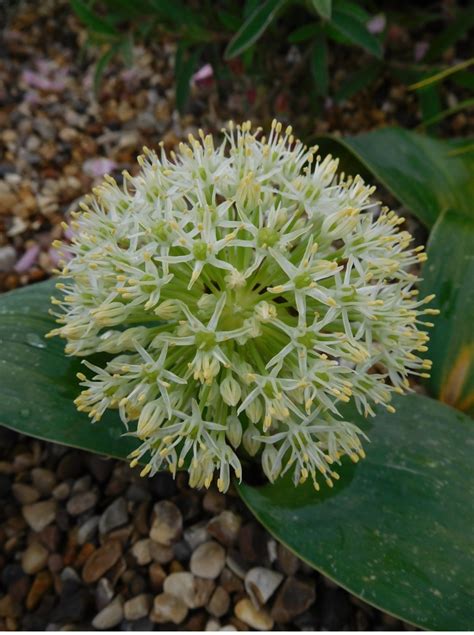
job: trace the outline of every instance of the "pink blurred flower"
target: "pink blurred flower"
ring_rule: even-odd
[[[62,92],[66,86],[67,74],[67,69],[63,68],[57,68],[55,64],[47,60],[38,60],[35,64],[37,70],[24,70],[21,76],[21,80],[30,88],[36,89],[48,92]]]
[[[415,44],[414,51],[414,60],[417,62],[421,61],[426,53],[429,47],[429,43],[425,41],[420,41]]]
[[[14,268],[17,273],[23,273],[29,270],[36,263],[40,250],[39,245],[34,245],[29,248],[26,251],[23,255],[17,262]]]
[[[99,178],[106,174],[111,172],[117,168],[117,164],[116,162],[105,157],[97,157],[90,159],[86,160],[83,164],[83,171],[89,176],[95,178]]]
[[[192,77],[192,81],[195,85],[200,87],[204,87],[212,85],[214,79],[214,75],[213,68],[210,64],[206,64],[198,70]]]
[[[374,34],[378,34],[384,31],[386,24],[386,18],[384,14],[378,14],[371,19],[367,24],[367,29],[370,33]]]

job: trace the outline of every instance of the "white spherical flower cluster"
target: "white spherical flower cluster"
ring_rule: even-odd
[[[340,417],[339,406],[353,398],[360,412],[372,416],[372,404],[389,404],[392,393],[408,389],[408,374],[425,376],[431,364],[419,355],[426,350],[427,335],[418,329],[421,314],[435,311],[421,308],[430,298],[417,300],[415,265],[425,259],[421,248],[410,247],[411,235],[398,229],[404,220],[370,201],[373,190],[360,179],[336,175],[337,160],[316,156],[317,148],[308,148],[274,121],[268,139],[248,123],[228,126],[217,148],[211,136],[192,137],[169,157],[145,149],[137,177],[125,173],[122,188],[110,176],[83,205],[74,222],[75,237],[67,248],[73,256],[61,274],[68,280],[58,285],[64,296],[53,301],[62,309],[57,317],[61,326],[51,333],[67,339],[66,353],[83,357],[100,352],[109,354],[102,367],[84,360],[90,376],[78,375],[84,389],[75,404],[97,422],[108,408],[117,409],[128,431],[143,442],[133,455],[132,465],[146,461],[142,474],[153,474],[166,467],[174,473],[186,465],[192,486],[209,486],[216,472],[219,490],[228,489],[232,471],[240,480],[242,456],[258,458],[270,482],[290,470],[295,484],[311,479],[317,489],[320,476],[330,485],[338,476],[334,469],[344,454],[355,461],[363,455],[358,427]]]

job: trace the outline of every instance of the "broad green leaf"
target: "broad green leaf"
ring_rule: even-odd
[[[428,356],[433,362],[433,367],[428,385],[435,396],[449,404],[474,415],[474,260],[474,219],[469,219],[452,212],[447,212],[436,223],[430,236],[428,247],[428,260],[423,269],[422,275],[421,294],[436,294],[435,300],[429,305],[440,310],[440,315],[433,319],[434,327],[431,333]]]
[[[328,95],[329,85],[328,60],[328,55],[326,37],[323,31],[320,29],[312,45],[311,66],[311,71],[315,85],[317,94],[323,96]]]
[[[286,478],[272,485],[257,487],[243,484],[238,487],[241,497],[262,524],[280,541],[311,565],[362,599],[417,626],[434,630],[470,630],[474,623],[474,545],[472,530],[474,522],[472,453],[474,445],[474,427],[470,419],[454,409],[423,396],[411,395],[395,399],[396,413],[392,415],[382,409],[377,415],[369,432],[371,443],[366,447],[367,457],[356,466],[344,464],[340,480],[331,490],[324,485],[318,494],[309,483],[296,487]],[[361,417],[357,415],[351,419],[367,429]]]
[[[322,18],[326,20],[330,20],[332,12],[332,0],[310,0],[311,5],[314,9],[320,16]]]
[[[92,10],[86,3],[81,0],[71,0],[71,4],[74,11],[87,28],[105,35],[117,35],[118,31],[105,19],[99,16],[95,13]]]
[[[364,23],[360,21],[351,14],[340,8],[334,8],[330,26],[354,44],[361,47],[373,55],[378,58],[382,58],[383,54],[382,46],[379,40],[368,31]]]
[[[239,55],[258,40],[276,16],[281,7],[285,4],[285,0],[268,0],[258,5],[241,27],[229,43],[224,54],[225,59],[230,59]]]
[[[54,281],[48,281],[0,295],[0,424],[34,437],[118,458],[123,459],[139,444],[134,438],[121,436],[126,431],[115,412],[106,413],[100,423],[92,424],[86,415],[77,412],[73,401],[80,391],[75,374],[83,368],[79,359],[65,356],[63,343],[59,338],[47,339],[43,338],[55,325],[54,319],[49,315],[50,297],[54,289]]]
[[[346,150],[424,224],[431,227],[442,213],[450,208],[459,213],[474,219],[474,208],[472,204],[474,197],[474,158],[472,154],[461,154],[451,157],[451,152],[458,146],[458,142],[448,142],[434,139],[399,128],[385,128],[352,137],[333,137],[321,139],[324,148],[324,142],[333,149],[334,143],[340,146],[335,151],[336,157],[341,149]]]

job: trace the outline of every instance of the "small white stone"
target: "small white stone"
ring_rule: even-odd
[[[118,597],[98,613],[94,618],[91,625],[98,630],[109,630],[118,625],[123,619],[124,614],[123,613],[122,599]]]
[[[221,627],[220,621],[214,618],[210,618],[212,619],[209,619],[205,626],[205,631],[219,631]]]
[[[26,574],[31,575],[35,574],[42,570],[46,566],[49,554],[48,550],[44,546],[37,542],[32,542],[22,554],[21,562],[23,570]]]
[[[191,572],[200,577],[210,579],[214,579],[218,577],[225,565],[226,552],[220,544],[214,541],[210,541],[200,545],[193,553],[190,560],[190,566]]]
[[[177,625],[184,621],[188,613],[188,608],[182,600],[175,596],[168,593],[161,593],[155,597],[152,612],[149,618],[156,623],[161,623],[172,622]]]
[[[135,621],[147,616],[150,610],[151,606],[151,597],[146,594],[141,594],[125,602],[123,609],[125,618],[130,621]]]
[[[179,598],[185,603],[188,608],[192,609],[201,607],[207,605],[215,586],[213,581],[201,578],[197,578],[190,572],[183,571],[172,573],[165,579],[163,587],[164,592],[171,594]]]
[[[183,521],[181,512],[175,504],[169,501],[165,500],[154,505],[155,518],[150,531],[150,538],[164,546],[169,546],[178,540],[181,534],[182,530]]]
[[[222,586],[218,586],[213,593],[208,605],[207,609],[209,613],[215,617],[219,618],[226,614],[229,609],[230,605],[230,598],[229,594]]]
[[[249,598],[244,598],[236,604],[234,609],[236,617],[249,626],[257,630],[268,631],[272,629],[274,624],[273,620],[269,614],[263,609],[257,609]]]
[[[283,575],[273,570],[262,567],[254,567],[248,571],[245,577],[245,589],[256,607],[259,607],[266,604],[269,599],[273,594],[281,583],[283,579]]]
[[[52,500],[48,500],[30,504],[32,505],[25,505],[22,509],[23,516],[28,524],[35,532],[39,532],[51,523],[52,523],[56,515],[56,501]]]
[[[147,538],[138,541],[131,547],[131,552],[135,559],[137,563],[141,566],[149,564],[152,560],[150,545],[151,541]]]

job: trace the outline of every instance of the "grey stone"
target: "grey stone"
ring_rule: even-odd
[[[98,630],[109,630],[118,625],[122,620],[124,616],[122,600],[119,596],[99,612],[92,621],[92,626]]]
[[[125,498],[121,497],[115,500],[104,512],[101,517],[99,523],[99,530],[101,534],[105,534],[116,528],[121,526],[127,523],[129,518],[128,511],[128,507]]]

